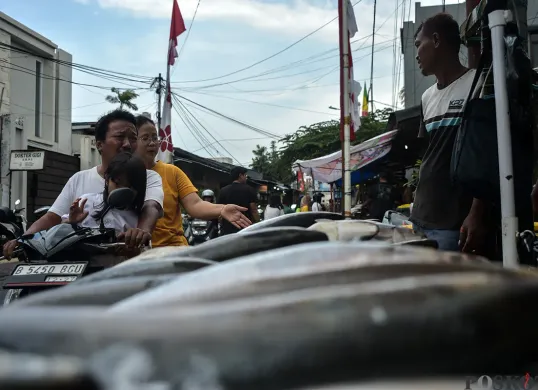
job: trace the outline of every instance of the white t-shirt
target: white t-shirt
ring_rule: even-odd
[[[71,204],[82,194],[93,194],[100,193],[104,190],[105,182],[104,178],[99,175],[97,171],[97,166],[93,168],[75,173],[67,182],[62,191],[49,210],[51,212],[61,216],[68,214]],[[145,201],[153,200],[159,203],[162,211],[164,195],[161,176],[154,171],[147,169],[147,184],[145,197]]]
[[[113,228],[118,232],[124,232],[129,228],[135,228],[138,223],[138,217],[134,211],[130,210],[124,210],[110,209],[104,217],[104,226],[107,228]],[[95,212],[103,207],[103,197],[102,193],[95,193],[91,194],[85,194],[79,197],[82,199],[88,199],[84,207],[84,211],[86,211],[90,214],[78,225],[82,227],[97,228],[100,226],[100,221],[95,219],[93,216]],[[68,220],[68,214],[64,214],[61,220]]]
[[[312,211],[322,211],[322,208],[320,203],[316,202],[314,202],[312,206]]]
[[[274,208],[268,205],[265,210],[264,214],[264,218],[265,220],[277,217],[285,214],[283,209],[275,208]]]

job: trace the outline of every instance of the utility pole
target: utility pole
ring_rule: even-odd
[[[351,188],[350,165],[350,128],[351,120],[349,98],[349,69],[350,65],[349,50],[349,36],[347,12],[348,0],[339,0],[339,24],[340,32],[339,36],[340,52],[340,97],[341,121],[340,125],[343,131],[342,154],[342,197],[341,201],[343,214],[345,218],[351,218]]]
[[[156,93],[158,97],[158,104],[156,116],[157,118],[158,129],[160,130],[161,128],[161,120],[162,98],[162,94],[164,86],[164,81],[162,77],[161,73],[159,73],[158,77],[154,79],[153,83],[152,83],[151,87],[156,89]]]
[[[370,109],[372,113],[373,111],[374,104],[373,93],[373,82],[374,60],[374,47],[375,43],[376,23],[376,16],[377,0],[374,0],[373,21],[372,45],[371,52],[371,70],[370,89],[369,93],[370,103]]]

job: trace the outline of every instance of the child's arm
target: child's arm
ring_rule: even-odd
[[[81,202],[81,198],[77,198],[71,205],[69,210],[69,214],[67,220],[65,220],[65,223],[73,224],[77,224],[82,222],[89,214],[89,212],[84,210],[85,205],[88,199],[83,199]]]

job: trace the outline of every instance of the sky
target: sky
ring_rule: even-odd
[[[172,90],[184,106],[174,103],[179,112],[172,113],[172,133],[174,145],[204,157],[232,157],[235,164],[247,165],[251,163],[253,149],[258,145],[269,147],[275,137],[295,132],[301,126],[339,118],[338,23],[334,19],[337,15],[337,0],[177,0],[188,30],[178,40],[179,57],[171,73]],[[92,87],[73,84],[72,121],[93,121],[116,106],[104,101],[111,87],[136,88],[138,112],[150,112],[155,119],[157,97],[146,81],[161,74],[166,76],[166,60],[172,5],[172,0],[1,0],[0,10],[46,37],[73,55],[73,62],[132,75],[124,79],[97,77],[74,69],[73,82],[92,85]],[[415,0],[378,0],[377,5],[373,79],[374,105],[377,110],[399,104],[396,93],[403,85],[403,64],[400,53],[399,30],[403,20],[414,20]],[[370,84],[373,16],[373,0],[352,0],[359,31],[352,40],[355,81]],[[439,4],[442,0],[422,0],[421,5]],[[223,114],[251,127],[221,117],[215,113]],[[196,104],[209,108],[209,112]]]

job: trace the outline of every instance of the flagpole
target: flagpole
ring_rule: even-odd
[[[371,66],[370,89],[369,94],[370,104],[372,112],[373,112],[374,105],[373,98],[373,83],[374,61],[374,48],[375,44],[376,22],[376,16],[377,0],[374,0],[373,19],[372,45],[371,52]]]
[[[351,122],[349,100],[349,89],[350,85],[349,80],[349,37],[347,12],[348,0],[339,0],[340,38],[341,68],[340,87],[341,95],[340,99],[341,105],[341,126],[343,126],[342,160],[343,170],[342,180],[343,196],[343,213],[346,218],[351,218],[351,189],[350,166],[350,126]]]

